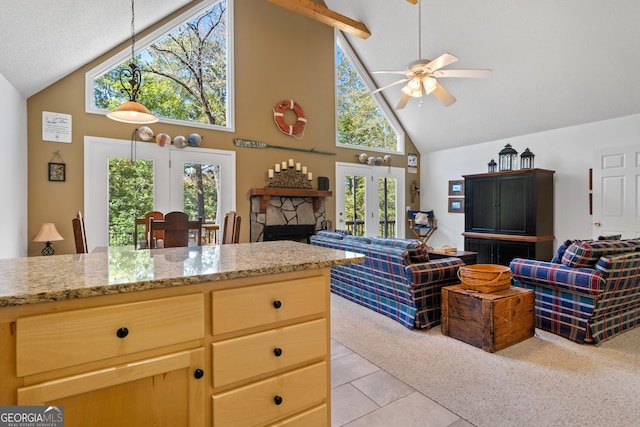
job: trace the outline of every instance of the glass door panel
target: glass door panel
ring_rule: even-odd
[[[379,220],[380,226],[379,235],[383,237],[397,237],[396,222],[396,213],[397,209],[396,200],[396,193],[397,183],[395,178],[380,177],[378,178],[379,190],[378,194],[379,216]]]
[[[108,203],[109,215],[108,219],[109,239],[108,246],[116,246],[133,245],[135,222],[131,219],[142,218],[148,212],[153,210],[154,204],[154,193],[153,172],[154,162],[150,160],[137,160],[133,161],[129,158],[109,157],[108,162]]]

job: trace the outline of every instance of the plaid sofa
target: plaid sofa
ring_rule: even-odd
[[[515,258],[510,264],[514,279],[514,285],[535,290],[535,301],[536,327],[562,336],[579,343],[590,343],[597,344],[638,325],[640,321],[640,240],[632,240],[572,241],[568,240],[561,244],[551,262],[546,262]]]
[[[326,231],[320,231],[310,238],[311,244],[336,249],[350,251],[364,254],[366,258],[364,263],[331,267],[331,291],[334,293],[389,317],[409,328],[428,329],[441,323],[441,287],[458,283],[457,270],[464,263],[458,258],[447,258],[429,261],[426,247],[416,240],[394,239],[354,236]]]

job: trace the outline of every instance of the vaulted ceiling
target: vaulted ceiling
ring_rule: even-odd
[[[481,0],[421,0],[420,7],[405,0],[325,0],[326,7],[364,24],[372,34],[366,40],[347,34],[348,40],[368,70],[401,70],[416,59],[432,59],[447,51],[461,59],[447,68],[489,68],[494,71],[490,80],[445,78],[439,81],[458,99],[455,104],[446,108],[432,96],[425,97],[421,105],[414,99],[395,114],[422,153],[640,113],[640,80],[636,74],[640,68],[640,27],[637,23],[640,12],[640,2],[633,0],[600,1],[592,0]],[[5,2],[0,18],[3,52],[0,56],[0,72],[27,98],[130,37],[130,1],[64,0],[49,2],[28,0],[20,2]],[[143,29],[190,2],[186,0],[136,0],[136,28]],[[392,108],[400,100],[400,85],[382,92]],[[398,76],[376,74],[371,76],[379,87],[396,80]],[[417,26],[419,10],[421,14],[421,29]],[[418,33],[422,49],[418,53]]]

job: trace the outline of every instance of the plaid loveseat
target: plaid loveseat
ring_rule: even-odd
[[[535,290],[535,311],[536,327],[551,332],[580,343],[599,343],[638,325],[640,321],[640,240],[566,241],[559,248],[551,262],[545,262],[515,258],[510,264],[514,279],[514,285]]]
[[[464,264],[459,258],[447,258],[429,261],[426,247],[416,240],[375,238],[352,236],[326,231],[321,231],[310,237],[311,244],[321,246],[360,253],[367,257],[364,263],[331,267],[331,291],[334,293],[389,317],[397,321],[408,328],[418,328],[427,329],[439,324],[441,320],[441,287],[457,283],[457,269]]]

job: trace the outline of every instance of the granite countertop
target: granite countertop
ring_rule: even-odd
[[[364,262],[364,255],[289,241],[275,241],[226,245],[148,250],[135,250],[131,247],[111,247],[102,252],[75,255],[60,255],[45,257],[30,257],[0,260],[0,307],[4,307],[104,295],[233,279],[322,268],[338,265]]]

